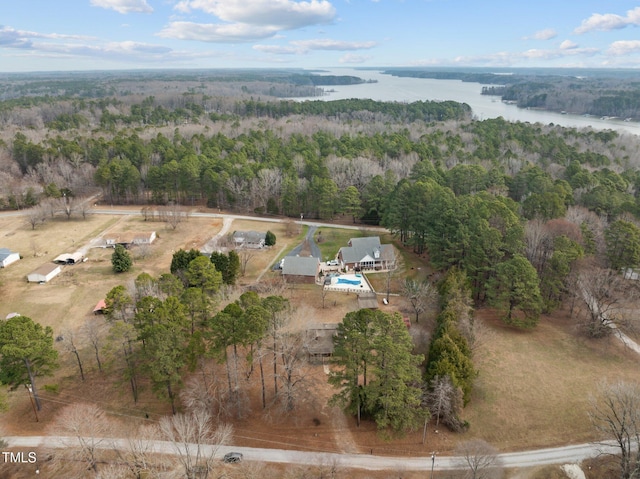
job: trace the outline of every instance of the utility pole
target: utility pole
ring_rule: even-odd
[[[25,384],[25,387],[28,391],[30,399],[31,404],[35,415],[36,421],[37,422],[39,422],[39,420],[35,403],[33,398],[32,393],[33,392],[31,384]]]
[[[433,479],[433,475],[435,460],[437,453],[438,452],[432,452],[431,457],[432,463],[430,479]]]

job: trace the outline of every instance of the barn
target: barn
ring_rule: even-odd
[[[68,265],[73,265],[82,262],[84,259],[84,253],[79,251],[70,254],[66,253],[60,255],[53,260],[54,263],[65,265],[70,264]]]
[[[27,276],[28,282],[46,283],[47,282],[57,275],[61,273],[61,266],[53,263],[46,263],[38,268],[32,272]]]

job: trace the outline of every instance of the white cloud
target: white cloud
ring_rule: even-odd
[[[102,8],[114,10],[121,14],[134,13],[149,13],[153,12],[153,8],[148,5],[146,0],[91,0],[91,5]]]
[[[578,46],[576,43],[569,40],[564,40],[564,41],[560,43],[559,47],[561,50],[565,50],[574,49],[578,47]]]
[[[555,38],[557,36],[557,32],[553,29],[548,28],[550,29],[546,29],[535,32],[532,36],[524,37],[524,39],[547,40]]]
[[[0,30],[0,47],[19,48],[30,48],[32,45],[31,40],[22,32],[16,30],[10,27],[3,26]]]
[[[224,43],[248,42],[275,36],[277,32],[302,28],[313,25],[330,23],[335,18],[336,12],[332,4],[326,0],[295,1],[289,0],[181,0],[174,5],[174,9],[185,14],[197,9],[216,17],[222,23],[199,23],[180,21],[174,21],[157,34],[161,37]]]
[[[376,46],[376,42],[371,41],[365,42],[351,42],[326,39],[314,39],[310,40],[291,41],[291,44],[306,50],[328,50],[343,51],[367,49],[372,48]]]
[[[636,7],[635,9],[627,11],[626,16],[608,13],[606,14],[594,14],[587,19],[582,21],[581,25],[574,30],[574,33],[581,34],[593,31],[607,31],[624,28],[628,26],[636,26],[640,25],[640,7]]]
[[[345,55],[339,59],[339,63],[344,64],[359,64],[363,63],[367,61],[372,58],[369,56],[364,56],[351,54],[347,54]]]
[[[578,46],[570,48],[544,49],[531,49],[521,52],[500,52],[492,54],[480,56],[459,56],[454,59],[454,63],[464,65],[480,65],[511,66],[525,64],[542,60],[545,61],[579,57],[591,57],[600,53],[600,50],[593,48],[578,48]]]
[[[349,51],[365,49],[369,49],[376,46],[376,42],[351,42],[326,39],[316,39],[314,40],[308,40],[290,41],[289,46],[269,45],[254,45],[252,49],[265,53],[272,54],[291,55],[296,54],[301,55],[306,54],[310,51],[315,50],[338,51]],[[359,63],[354,60],[350,63]]]
[[[630,40],[628,41],[616,41],[612,43],[606,53],[613,56],[620,56],[640,52],[640,40]]]
[[[283,46],[271,45],[254,45],[252,48],[255,50],[265,53],[272,54],[287,55],[296,54],[300,54],[304,53],[300,48],[294,47]]]
[[[126,41],[124,42],[112,42],[102,45],[62,44],[41,44],[35,45],[37,50],[41,52],[79,56],[87,56],[93,58],[103,58],[121,61],[160,61],[167,58],[165,56],[173,51],[169,48],[157,45]]]
[[[37,57],[48,58],[65,58],[82,57],[122,62],[149,63],[159,63],[169,61],[183,61],[187,58],[188,54],[184,52],[176,52],[172,49],[161,45],[130,41],[114,42],[104,42],[94,37],[53,33],[43,33],[19,30],[6,26],[0,26],[0,47],[13,49],[28,53],[33,58]]]
[[[190,22],[173,22],[157,34],[160,37],[207,42],[222,43],[228,43],[249,42],[271,37],[277,33],[278,29],[271,26],[263,26],[261,27],[248,24],[239,23],[231,24],[205,24]]]
[[[33,39],[67,40],[79,40],[86,41],[92,39],[92,37],[77,35],[72,35],[53,33],[43,33],[21,30],[17,30],[11,27],[5,26],[0,26],[0,46],[15,48],[31,48],[33,45]]]
[[[181,11],[200,10],[215,16],[225,22],[276,27],[281,30],[290,30],[312,25],[328,23],[335,19],[336,11],[332,4],[326,0],[297,1],[287,0],[182,0],[174,7]]]

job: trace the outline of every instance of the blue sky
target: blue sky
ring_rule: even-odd
[[[546,0],[527,1],[507,0],[251,0],[21,0],[13,2],[4,1],[0,7],[0,72],[67,70],[174,68],[213,68],[414,66],[569,67],[640,67],[640,1]]]

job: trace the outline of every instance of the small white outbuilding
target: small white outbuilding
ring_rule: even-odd
[[[13,252],[7,248],[0,248],[0,268],[3,268],[19,260],[20,260],[20,256],[18,252]]]
[[[28,275],[27,278],[29,282],[46,283],[61,272],[61,266],[53,263],[46,263],[35,270]]]

